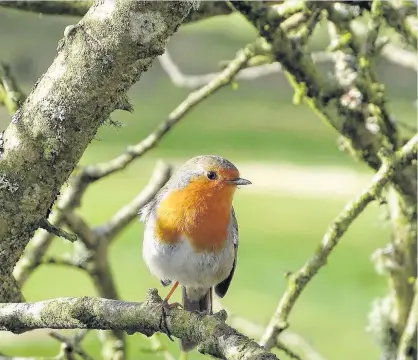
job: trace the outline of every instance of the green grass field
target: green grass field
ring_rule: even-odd
[[[156,158],[186,158],[205,153],[218,153],[237,163],[248,161],[288,162],[303,165],[335,165],[369,171],[361,164],[356,163],[345,154],[337,150],[335,132],[325,125],[305,106],[291,105],[292,94],[283,74],[250,82],[241,82],[237,91],[227,87],[197,107],[152,151],[125,171],[102,181],[90,188],[85,197],[81,211],[92,225],[102,223],[140,191],[149,178]],[[284,272],[296,270],[313,254],[327,227],[349,199],[324,197],[306,199],[281,193],[255,194],[242,189],[237,193],[235,205],[240,224],[240,239],[239,264],[234,281],[223,303],[233,312],[263,325],[267,324],[285,287]],[[389,228],[381,220],[380,210],[374,204],[366,210],[349,230],[325,267],[307,288],[291,315],[291,328],[304,336],[328,359],[377,359],[378,350],[369,334],[364,331],[373,299],[385,293],[385,279],[377,276],[370,260],[371,252],[389,242]],[[124,124],[122,128],[102,127],[83,158],[83,164],[107,160],[123,151],[127,145],[138,142],[160,123],[189,93],[172,85],[157,63],[132,90],[130,96],[135,108],[134,114],[116,113],[112,118]],[[41,17],[0,10],[0,45],[4,50],[0,59],[11,61],[24,90],[28,91],[40,74],[46,71],[54,56],[56,44],[66,25],[76,22],[76,18]],[[169,43],[173,56],[186,73],[217,71],[217,61],[232,58],[237,50],[254,36],[253,30],[237,18],[231,28],[226,17],[183,28]],[[149,287],[156,287],[164,294],[158,280],[150,276],[141,258],[142,225],[136,220],[114,244],[111,254],[112,269],[116,278],[121,297],[126,300],[142,301]],[[45,266],[35,272],[23,290],[28,300],[38,300],[61,296],[95,295],[91,282],[81,271]],[[417,97],[415,73],[381,61],[378,72],[387,84],[391,110],[403,121],[414,124],[416,110],[411,103]],[[34,335],[33,340],[23,343],[0,341],[0,350],[12,355],[53,356],[58,350],[57,344],[45,336],[40,338]],[[155,359],[155,355],[140,352],[150,343],[144,336],[129,336],[129,358]],[[88,351],[98,358],[99,341],[92,333],[86,341]],[[57,239],[51,251],[60,253],[70,247]],[[0,130],[7,125],[9,118],[4,111],[0,113]],[[324,40],[321,30],[312,48],[319,48]],[[179,345],[163,340],[177,355]],[[200,357],[196,352],[191,359]]]

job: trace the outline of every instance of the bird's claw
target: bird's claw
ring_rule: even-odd
[[[184,307],[181,304],[177,302],[170,304],[165,300],[164,300],[161,305],[162,310],[159,325],[159,329],[163,332],[165,332],[170,340],[174,342],[173,338],[171,337],[171,333],[169,329],[167,324],[167,320],[168,312],[174,308],[181,309]]]

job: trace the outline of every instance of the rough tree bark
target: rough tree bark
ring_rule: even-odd
[[[17,9],[32,12],[53,15],[60,15],[81,16],[85,15],[89,8],[90,8],[94,0],[84,0],[80,1],[76,0],[68,1],[9,1],[0,0],[0,7]],[[232,11],[224,1],[203,1],[197,10],[189,13],[189,15],[184,19],[184,23],[192,22],[219,15],[226,15],[231,13]]]
[[[150,289],[146,301],[140,303],[128,302],[92,297],[68,298],[61,298],[32,303],[18,303],[0,304],[0,330],[7,330],[19,333],[33,329],[44,328],[71,329],[79,328],[98,329],[115,329],[125,331],[129,334],[139,332],[149,337],[160,330],[160,319],[162,299],[159,297],[156,289]],[[279,360],[275,355],[267,351],[255,342],[224,323],[227,316],[226,311],[221,311],[212,316],[196,314],[192,312],[177,309],[173,309],[168,319],[169,330],[174,336],[199,343],[198,350],[202,353],[211,355],[221,359],[232,360]]]
[[[133,0],[120,1],[98,0],[76,26],[67,27],[58,48],[58,55],[48,70],[37,83],[22,106],[15,114],[11,123],[3,134],[0,167],[0,272],[0,301],[22,301],[21,293],[12,276],[13,268],[42,219],[46,218],[59,190],[74,168],[99,127],[113,110],[131,108],[126,97],[126,92],[150,66],[154,58],[163,53],[168,39],[177,29],[179,25],[196,3],[192,1],[160,2],[141,2]]]

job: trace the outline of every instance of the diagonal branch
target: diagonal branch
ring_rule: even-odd
[[[139,143],[127,149],[125,153],[108,162],[100,164],[96,164],[90,167],[85,168],[86,175],[93,179],[98,179],[119,170],[123,169],[135,159],[156,146],[164,135],[168,133],[172,127],[178,123],[188,112],[206,98],[223,87],[231,83],[235,76],[240,70],[254,54],[256,45],[251,44],[244,49],[238,52],[237,57],[229,63],[227,67],[207,84],[201,88],[189,94],[185,100],[169,114],[168,119],[160,124],[155,130]]]
[[[9,66],[0,62],[0,105],[4,105],[10,114],[13,115],[17,110],[20,106],[23,101],[25,96],[23,94],[21,90],[18,86],[15,79],[11,74]]]
[[[53,240],[55,234],[45,231],[38,231],[29,243],[22,256],[14,268],[13,275],[19,285],[22,286],[26,281],[33,270],[41,263],[41,259],[47,251]],[[69,181],[69,186],[64,193],[59,199],[55,210],[51,215],[49,219],[50,223],[59,227],[66,217],[66,213],[71,213],[74,208],[79,204],[80,200],[87,188],[87,187],[81,176],[72,176]]]
[[[379,169],[381,162],[378,155],[381,145],[380,134],[374,134],[367,128],[368,118],[372,116],[369,110],[359,111],[350,108],[351,104],[345,102],[345,97],[350,96],[343,87],[336,84],[330,84],[329,79],[325,79],[316,68],[311,58],[307,55],[306,50],[293,40],[280,26],[283,21],[283,17],[272,9],[259,2],[243,1],[231,1],[232,6],[243,15],[252,23],[259,33],[271,46],[275,60],[280,62],[290,83],[295,91],[295,99],[299,103],[302,98],[321,119],[331,126],[341,134],[357,156],[375,170]],[[411,203],[416,203],[417,192],[416,179],[416,166],[411,166],[403,169],[393,177],[393,182],[398,191]],[[305,2],[306,7],[314,8],[319,6],[330,9],[334,5],[327,2]],[[358,102],[361,95],[353,94],[354,102]],[[374,106],[373,110],[379,113],[380,109]]]
[[[315,275],[326,263],[327,259],[337,244],[348,228],[357,217],[366,207],[370,203],[377,198],[385,186],[391,179],[394,175],[395,171],[408,164],[417,156],[418,135],[415,135],[409,142],[396,152],[392,159],[383,158],[383,162],[382,166],[374,176],[369,186],[356,198],[346,205],[344,209],[329,227],[325,234],[321,243],[315,255],[305,263],[303,267],[295,273],[289,276],[289,285],[282,297],[267,329],[261,340],[261,344],[267,349],[271,349],[274,346],[275,340],[279,333],[288,326],[288,318],[292,309],[302,292]]]
[[[82,0],[60,1],[51,0],[47,1],[35,1],[31,0],[23,1],[18,1],[0,0],[0,7],[8,8],[44,14],[47,15],[63,15],[76,16],[80,17],[85,15],[93,3],[93,0]],[[227,15],[231,13],[231,10],[224,1],[203,1],[199,8],[188,15],[184,21],[184,23],[190,23],[202,20],[211,17],[221,15]]]
[[[407,322],[403,333],[400,340],[397,357],[396,360],[413,360],[417,358],[418,349],[417,342],[418,316],[418,280],[415,280],[415,284],[414,289],[415,293],[414,297]]]
[[[40,13],[48,15],[61,15],[80,16],[78,17],[84,16],[89,9],[93,3],[93,0],[72,0],[70,1],[0,1],[0,6],[6,8],[11,8],[26,11]]]
[[[296,359],[313,360],[325,360],[325,358],[315,349],[300,335],[291,331],[287,331],[284,333],[280,334],[280,339],[277,337],[275,347],[276,347],[286,353],[287,355]],[[226,308],[217,300],[215,300],[215,309],[222,309],[228,313],[228,323],[236,329],[253,338],[259,338],[263,335],[265,328],[261,325],[253,322],[247,319],[230,312],[230,310]],[[301,355],[294,353],[296,348],[298,353],[302,353]]]
[[[68,233],[62,229],[59,228],[52,224],[48,221],[48,220],[44,219],[40,221],[40,228],[41,228],[59,237],[65,238],[71,242],[73,242],[77,240],[77,235]]]
[[[73,359],[75,360],[74,353],[78,355],[85,360],[95,360],[85,352],[81,347],[81,343],[87,334],[88,330],[83,329],[76,333],[72,336],[68,338],[56,332],[50,332],[49,335],[57,341],[61,342],[61,350],[60,354],[56,358],[56,360],[65,359],[69,360]]]
[[[21,297],[16,283],[12,276],[13,269],[38,226],[40,220],[46,217],[61,187],[68,178],[102,123],[116,108],[129,89],[151,65],[153,60],[164,52],[167,41],[178,28],[180,24],[194,6],[198,5],[198,1],[156,2],[128,0],[113,2],[97,2],[78,24],[66,28],[54,62],[32,90],[3,134],[2,155],[0,166],[0,266],[0,301],[20,301]],[[143,23],[151,24],[144,27]]]
[[[194,89],[205,85],[220,75],[220,72],[210,73],[198,75],[192,75],[184,74],[171,57],[171,56],[167,50],[164,54],[158,57],[159,62],[163,69],[169,77],[173,84],[179,87],[190,88]],[[280,73],[282,70],[282,66],[276,62],[274,63],[266,64],[244,68],[239,72],[235,78],[237,80],[252,80],[275,73]],[[312,60],[316,63],[325,62],[331,60],[331,55],[325,52],[316,52],[311,54]]]
[[[94,233],[90,227],[82,217],[78,215],[75,211],[65,213],[65,222],[75,233],[79,235],[80,239],[87,249],[93,249],[97,244],[97,240]]]
[[[90,297],[72,298],[61,298],[31,303],[6,303],[0,304],[0,329],[19,333],[40,328],[63,329],[82,329],[123,330],[130,334],[139,332],[149,337],[160,330],[161,300],[156,289],[151,289],[145,302],[138,303]],[[265,350],[254,341],[225,324],[226,313],[222,311],[212,316],[201,315],[178,309],[172,309],[168,321],[168,329],[174,336],[198,343],[198,351],[221,359],[236,360],[278,360],[275,355]]]
[[[408,18],[405,13],[405,11],[413,12],[416,16],[417,8],[416,3],[408,1],[383,1],[382,4],[382,8],[385,20],[386,20],[387,24],[401,34],[406,42],[416,50],[417,50],[417,29],[412,26],[411,25]],[[400,6],[402,2],[406,3],[411,6],[408,10]]]
[[[139,209],[151,200],[166,182],[167,182],[171,175],[172,171],[171,167],[163,163],[157,163],[156,167],[150,180],[146,187],[129,203],[123,207],[106,223],[94,229],[95,233],[104,241],[110,242],[133,220],[137,217]]]

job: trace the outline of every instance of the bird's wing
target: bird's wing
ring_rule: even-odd
[[[139,218],[141,222],[146,223],[152,214],[156,211],[156,207],[163,199],[169,192],[167,188],[167,184],[165,185],[164,185],[150,201],[140,208],[138,212]]]
[[[146,223],[150,217],[156,210],[156,206],[158,206],[158,204],[168,192],[166,186],[164,186],[151,200],[142,207],[139,209],[138,214],[141,222]],[[171,284],[172,282],[171,280],[167,279],[161,279],[160,281],[163,286],[165,287]]]
[[[233,277],[235,271],[237,260],[237,254],[239,242],[238,225],[235,214],[234,208],[232,206],[231,214],[231,218],[229,227],[230,229],[229,234],[233,237],[234,249],[235,252],[233,265],[230,273],[227,278],[215,286],[215,291],[217,295],[221,298],[223,298],[227,292]]]
[[[146,223],[155,206],[156,202],[156,198],[154,196],[154,198],[149,201],[149,202],[139,209],[138,215],[141,222]]]

